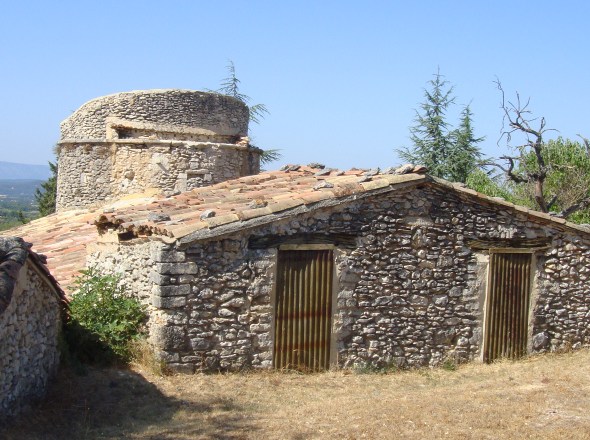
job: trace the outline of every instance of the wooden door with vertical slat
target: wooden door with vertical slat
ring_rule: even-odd
[[[490,362],[499,358],[508,358],[513,359],[526,354],[528,330],[530,296],[531,288],[531,265],[532,255],[528,253],[490,253],[490,271],[488,295],[486,306],[486,312],[484,350],[484,362]]]
[[[280,250],[278,254],[277,283],[275,316],[274,367],[280,369],[297,369],[315,371],[329,369],[330,353],[332,298],[333,250]]]

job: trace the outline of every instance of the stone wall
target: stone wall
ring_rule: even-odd
[[[192,127],[203,129],[219,135],[248,136],[248,109],[243,103],[234,98],[216,93],[186,90],[145,90],[120,93],[96,98],[84,104],[61,124],[61,139],[87,140],[92,139],[107,139],[107,120],[117,119],[139,123],[147,123],[172,126],[177,130]]]
[[[17,413],[33,399],[43,395],[48,381],[55,371],[59,363],[58,336],[61,329],[62,315],[62,302],[55,288],[49,283],[43,270],[27,256],[28,252],[23,242],[12,239],[0,239],[0,281],[0,289],[3,299],[8,299],[0,310],[0,418]],[[5,288],[10,284],[10,296]],[[18,252],[19,248],[25,252]]]
[[[544,255],[539,256],[537,265],[538,281],[534,311],[532,347],[533,351],[545,351],[559,349],[579,348],[590,344],[590,243],[575,236],[569,235],[561,235],[554,240],[554,247]]]
[[[333,312],[333,363],[342,367],[395,365],[401,367],[437,365],[449,358],[460,361],[481,358],[484,308],[489,252],[471,247],[471,240],[546,239],[552,243],[550,250],[537,250],[530,331],[531,351],[555,350],[567,346],[590,344],[590,297],[587,293],[587,278],[590,273],[590,242],[556,225],[531,221],[525,213],[507,207],[486,205],[483,201],[437,187],[426,186],[406,193],[396,192],[343,204],[214,239],[194,243],[183,249],[163,244],[153,266],[151,303],[158,311],[152,323],[152,339],[169,365],[179,371],[190,372],[196,369],[237,369],[249,367],[268,367],[272,365],[274,299],[276,249],[251,249],[248,245],[250,237],[295,237],[312,234],[348,234],[356,237],[356,246],[337,248],[335,254],[336,276],[336,300]],[[132,252],[132,246],[127,246],[123,252]]]
[[[187,249],[186,253],[171,251],[168,255],[184,255],[185,260],[177,263],[161,263],[157,268],[161,275],[154,289],[153,302],[162,309],[159,326],[154,327],[153,341],[162,349],[161,354],[173,370],[191,372],[196,368],[205,370],[234,369],[272,366],[272,332],[273,322],[272,291],[274,283],[274,264],[276,257],[276,249],[247,251],[247,239],[240,239],[228,239],[198,244]],[[178,275],[189,271],[188,275]]]
[[[88,267],[94,267],[104,274],[115,274],[121,276],[122,282],[128,291],[132,291],[134,296],[141,300],[144,304],[148,304],[151,299],[153,280],[155,275],[154,266],[163,243],[146,238],[135,240],[132,244],[128,242],[119,243],[112,241],[104,241],[89,246],[87,263]]]
[[[148,192],[167,194],[173,194],[259,172],[259,151],[251,148],[231,144],[199,143],[150,142],[132,143],[128,141],[88,144],[79,143],[62,144],[59,154],[57,204],[58,210],[86,207],[106,201],[118,199],[129,194]]]
[[[248,145],[248,109],[245,104],[234,98],[213,93],[179,90],[152,90],[122,93],[99,98],[85,104],[61,124],[62,134],[58,149],[57,210],[82,208],[119,198],[128,194],[148,192],[161,193],[176,193],[260,172],[260,150]]]

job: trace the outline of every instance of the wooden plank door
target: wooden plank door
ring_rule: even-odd
[[[484,362],[490,362],[499,358],[507,358],[514,359],[527,353],[527,344],[531,282],[531,265],[532,255],[528,253],[490,253],[490,271],[488,295],[486,305],[485,335],[484,344]]]
[[[321,250],[280,250],[278,254],[277,281],[275,320],[274,363],[275,368],[298,369],[312,371],[329,369],[330,353],[332,298],[333,250],[323,249]]]

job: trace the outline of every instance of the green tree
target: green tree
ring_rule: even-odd
[[[517,203],[511,188],[506,184],[501,175],[495,175],[488,171],[481,169],[476,169],[468,175],[465,183],[469,188],[492,197],[499,197],[513,203]]]
[[[26,217],[22,210],[19,210],[17,213],[17,217],[18,221],[22,224],[26,224],[30,222],[30,219],[26,218]]]
[[[461,118],[459,127],[452,132],[450,150],[448,164],[448,173],[447,178],[452,181],[465,183],[470,175],[475,171],[482,158],[481,152],[478,146],[484,139],[483,137],[475,137],[472,120],[473,115],[468,104],[461,112]]]
[[[256,104],[250,105],[251,99],[248,95],[241,93],[239,87],[241,82],[237,76],[234,63],[230,60],[227,67],[228,73],[228,77],[223,79],[221,85],[217,92],[236,98],[248,106],[249,112],[249,120],[257,124],[268,114],[270,113],[264,104]],[[278,149],[260,149],[261,153],[260,160],[262,164],[266,164],[275,161],[279,160],[282,156]],[[259,148],[253,144],[250,143],[250,147]]]
[[[56,208],[57,177],[58,169],[57,163],[48,162],[52,175],[48,180],[41,184],[41,189],[36,189],[35,195],[35,199],[39,207],[39,212],[41,217],[46,216],[55,212]]]
[[[463,109],[459,128],[453,130],[447,119],[448,111],[455,101],[453,94],[454,90],[438,71],[429,82],[429,89],[424,89],[424,96],[425,100],[420,106],[420,111],[416,110],[415,125],[410,128],[410,138],[413,145],[396,150],[400,157],[409,162],[426,166],[431,175],[454,181],[465,182],[469,173],[474,170],[481,156],[478,145],[484,138],[475,138],[472,120],[473,115],[468,105]]]
[[[579,142],[559,137],[557,139],[544,142],[541,153],[546,168],[543,186],[543,199],[546,200],[547,211],[579,223],[590,223],[590,212],[588,208],[590,204],[590,155],[584,144]],[[516,175],[522,177],[524,181],[514,187],[515,198],[520,203],[535,209],[540,209],[536,199],[536,181],[527,177],[539,173],[540,166],[534,151],[527,151],[522,154],[514,171]]]

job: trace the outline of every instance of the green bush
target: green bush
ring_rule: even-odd
[[[103,274],[92,267],[81,272],[80,276],[75,280],[76,292],[69,305],[70,318],[67,324],[65,333],[67,342],[73,355],[81,361],[104,364],[112,363],[118,361],[129,362],[131,354],[131,343],[141,337],[143,324],[147,317],[145,308],[137,299],[130,296],[121,283],[119,275]]]

